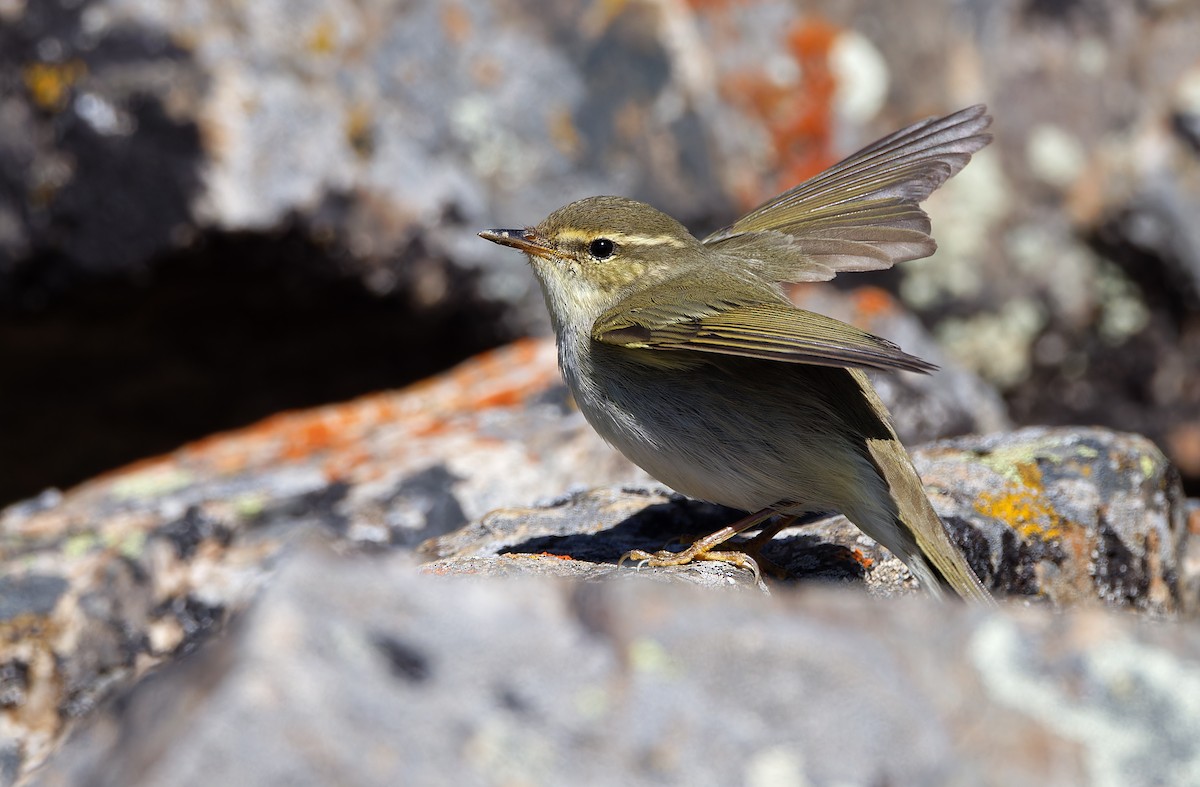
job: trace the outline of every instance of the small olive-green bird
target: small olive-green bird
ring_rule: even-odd
[[[932,508],[913,465],[863,369],[927,372],[935,367],[854,326],[793,306],[780,283],[829,280],[841,272],[878,270],[934,252],[928,215],[917,206],[991,140],[983,105],[918,123],[885,137],[699,241],[674,218],[635,200],[611,196],[585,198],[557,210],[535,227],[483,230],[482,238],[526,252],[542,288],[556,334],[560,369],[582,412],[599,434],[652,476],[682,494],[756,513],[699,541],[683,552],[633,553],[627,556],[660,566],[714,558],[757,568],[741,552],[716,549],[733,535],[779,517],[763,534],[766,538],[800,514],[836,510],[902,560],[927,590],[984,601],[992,600]]]

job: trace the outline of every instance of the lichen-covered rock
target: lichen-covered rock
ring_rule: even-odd
[[[583,584],[540,577],[442,579],[420,574],[406,555],[342,556],[308,552],[292,560],[233,634],[154,675],[88,720],[33,782],[44,787],[85,783],[105,787],[149,785],[478,784],[825,784],[1075,784],[1188,783],[1200,768],[1199,635],[1191,625],[1146,623],[1105,610],[981,609],[914,598],[883,602],[864,595],[811,586],[771,598],[648,581],[646,572],[622,571],[623,581]]]
[[[1114,606],[1130,605],[1151,611],[1195,610],[1200,599],[1188,592],[1182,573],[1189,535],[1185,505],[1177,472],[1154,444],[1142,436],[1085,428],[1064,429],[1028,428],[1011,433],[942,441],[913,452],[916,463],[939,514],[948,521],[969,552],[982,551],[990,555],[986,573],[1008,593],[1041,595],[1063,606],[1099,599]]]
[[[307,538],[332,539],[352,550],[404,548],[458,527],[512,501],[544,499],[591,479],[604,483],[646,479],[599,440],[565,402],[550,343],[521,343],[476,359],[442,377],[405,390],[305,412],[283,414],[248,429],[215,437],[92,481],[66,493],[50,492],[0,511],[0,707],[0,774],[15,777],[41,762],[75,720],[89,713],[100,699],[155,666],[188,653],[250,604],[289,546]]]
[[[1200,600],[1183,573],[1188,537],[1187,516],[1177,474],[1155,446],[1144,438],[1094,429],[1060,430],[1041,428],[940,442],[915,450],[914,458],[935,506],[981,578],[998,596],[1036,598],[1063,606],[1102,602],[1111,606],[1129,606],[1160,614],[1199,609]],[[654,550],[673,539],[704,535],[736,520],[742,513],[653,491],[609,488],[574,496],[541,508],[497,510],[464,529],[426,542],[420,552],[435,560],[428,569],[438,573],[511,573],[515,564],[537,573],[547,571],[545,561],[512,562],[517,556],[561,556],[596,564],[590,577],[608,576],[621,555],[633,549]],[[912,579],[897,559],[838,515],[783,530],[764,552],[790,580],[863,581],[875,592],[887,594],[912,590]],[[752,574],[721,564],[700,564],[640,571],[667,573],[704,584],[733,581],[754,585]]]

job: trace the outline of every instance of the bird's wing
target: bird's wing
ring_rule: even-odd
[[[922,121],[881,139],[794,188],[764,203],[731,225],[706,237],[703,242],[714,250],[758,260],[763,275],[771,280],[793,282],[829,280],[842,271],[879,270],[899,262],[928,256],[936,249],[927,215],[918,205],[969,161],[971,155],[989,143],[991,136],[983,132],[992,122],[981,104],[944,117]]]
[[[796,308],[783,300],[769,297],[715,302],[711,293],[723,290],[709,282],[704,286],[675,282],[657,285],[632,296],[604,314],[593,324],[592,339],[606,344],[647,351],[690,351],[812,365],[929,372],[937,367],[907,353],[886,340],[829,317]]]

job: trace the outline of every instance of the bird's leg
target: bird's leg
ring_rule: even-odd
[[[777,513],[774,509],[767,508],[757,512],[695,541],[685,550],[679,552],[661,551],[652,554],[641,550],[634,550],[621,557],[619,564],[627,560],[638,561],[639,565],[647,565],[656,567],[684,565],[699,560],[726,562],[752,571],[757,579],[761,579],[758,561],[762,560],[774,574],[779,569],[761,556],[761,547],[783,527],[787,526],[796,517],[784,516],[780,522],[763,528],[762,532],[744,544],[737,545],[735,550],[718,550],[714,549],[739,533],[761,525]],[[747,554],[747,545],[755,555]]]
[[[795,515],[782,515],[774,522],[763,526],[760,532],[754,536],[736,545],[737,550],[756,562],[769,574],[778,579],[786,577],[786,570],[770,559],[763,555],[762,550],[780,531],[794,524],[799,517]]]

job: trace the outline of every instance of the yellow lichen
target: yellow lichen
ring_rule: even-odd
[[[119,531],[101,533],[100,540],[105,548],[114,550],[123,556],[132,559],[138,559],[144,551],[147,540],[147,535],[144,531],[134,530],[123,532]]]
[[[336,22],[332,17],[327,15],[322,17],[310,31],[306,43],[310,52],[316,55],[329,55],[336,49],[338,33]]]
[[[988,468],[1002,475],[1012,483],[1025,483],[1025,477],[1030,471],[1022,468],[1027,465],[1032,465],[1037,474],[1039,485],[1041,476],[1040,471],[1037,467],[1037,461],[1042,460],[1053,459],[1039,454],[1038,445],[1019,444],[1018,445],[1001,447],[978,456],[978,460]]]
[[[675,671],[676,666],[672,658],[659,642],[652,639],[643,637],[634,640],[629,646],[628,655],[631,665],[636,671],[653,674],[662,675]]]
[[[82,557],[96,547],[99,543],[95,533],[81,533],[70,536],[63,545],[63,553],[65,557],[72,558]]]
[[[34,63],[25,67],[22,73],[24,83],[34,103],[44,111],[60,111],[66,106],[70,90],[88,71],[82,60],[73,60],[65,63]]]
[[[351,108],[346,117],[345,130],[347,140],[351,148],[360,159],[369,159],[375,150],[374,114],[368,104],[357,104]]]
[[[111,495],[118,500],[143,499],[164,496],[187,486],[193,482],[193,476],[183,469],[167,464],[159,464],[131,472],[114,480],[111,487]]]
[[[234,509],[238,516],[245,518],[250,518],[258,516],[265,509],[268,499],[263,493],[253,492],[236,498],[231,501]]]
[[[1022,462],[1017,465],[1015,469],[1018,476],[1025,485],[1040,490],[1043,488],[1043,482],[1041,470],[1036,462]]]
[[[1042,540],[1056,539],[1062,536],[1064,520],[1045,498],[1042,474],[1036,462],[1026,461],[1008,466],[1010,484],[996,492],[983,492],[975,502],[975,509],[983,515],[1006,522],[1025,539],[1036,537]]]
[[[1155,462],[1150,456],[1142,455],[1139,460],[1141,470],[1144,477],[1148,479],[1152,477],[1155,473]]]

